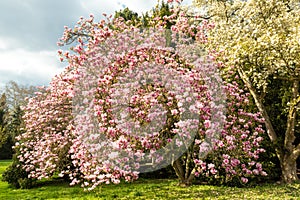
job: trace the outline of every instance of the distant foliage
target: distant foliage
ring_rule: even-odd
[[[24,113],[21,107],[26,105],[27,99],[33,96],[36,89],[34,86],[27,86],[21,85],[13,81],[10,81],[5,85],[1,99],[0,114],[0,142],[2,140],[2,148],[0,143],[0,159],[11,159],[14,152],[12,148],[15,142],[15,137],[19,135],[24,132],[24,122],[22,118]]]
[[[2,94],[0,100],[0,148],[1,148],[3,144],[7,141],[8,135],[7,137],[7,132],[6,128],[7,124],[7,112],[8,110],[6,100],[6,95],[4,94]]]

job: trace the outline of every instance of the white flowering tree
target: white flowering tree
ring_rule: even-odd
[[[210,48],[224,53],[226,60],[222,60],[229,66],[232,66],[239,75],[250,92],[254,100],[257,107],[265,119],[265,124],[269,138],[274,146],[277,156],[280,162],[282,173],[282,180],[287,183],[298,180],[296,159],[300,156],[300,147],[297,127],[299,126],[299,113],[297,117],[297,112],[299,112],[300,99],[299,92],[300,70],[300,35],[299,31],[300,23],[300,13],[299,1],[293,0],[251,0],[247,1],[237,0],[213,0],[207,1],[197,0],[195,1],[203,10],[203,17],[208,18],[215,23],[216,26],[214,30],[208,33]],[[275,82],[286,91],[284,106],[286,122],[282,131],[278,131],[278,124],[275,124],[270,117],[275,108],[267,104],[266,98],[274,87]]]

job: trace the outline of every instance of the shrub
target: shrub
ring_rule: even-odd
[[[25,171],[22,167],[22,164],[16,159],[14,159],[13,162],[6,170],[3,174],[2,177],[2,181],[8,182],[10,185],[16,188],[28,189],[33,187],[35,182],[35,180],[33,179],[29,179],[28,177],[29,173]]]

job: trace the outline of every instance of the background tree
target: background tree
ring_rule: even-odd
[[[163,1],[162,2],[158,1],[158,4],[151,10],[146,12],[139,16],[138,13],[135,12],[127,8],[115,12],[114,19],[118,18],[119,17],[123,18],[126,22],[137,27],[145,28],[154,27],[159,23],[164,23],[164,28],[168,29],[172,28],[170,27],[175,24],[174,18],[175,16],[171,17],[175,13],[176,17],[177,17],[177,13],[172,9],[174,9],[173,5],[167,3]]]
[[[27,101],[27,98],[32,97],[37,89],[33,86],[29,86],[21,85],[13,81],[9,81],[5,86],[3,90],[5,98],[5,113],[6,111],[5,118],[6,122],[5,129],[5,136],[6,140],[5,141],[0,149],[0,159],[11,159],[13,154],[12,146],[14,145],[15,141],[15,137],[21,134],[24,130],[24,122],[22,118],[24,113],[21,107],[26,105]]]
[[[7,117],[8,111],[6,101],[6,95],[4,94],[2,94],[0,100],[0,148],[1,148],[3,144],[7,141],[8,136],[7,135]]]
[[[115,12],[114,18],[118,18],[120,17],[124,19],[126,21],[131,21],[129,22],[133,24],[133,25],[137,25],[140,21],[141,20],[139,16],[138,17],[138,13],[131,11],[127,6],[125,9],[118,11]]]
[[[163,1],[160,4],[159,0],[158,3],[155,8],[152,9],[150,13],[152,20],[157,21],[162,21],[166,24],[163,26],[167,29],[170,29],[172,25],[176,24],[175,23],[174,18],[178,17],[176,12],[174,12],[174,7],[170,4]],[[176,17],[174,16],[169,19],[167,18],[175,14],[176,16]]]
[[[5,94],[7,99],[7,105],[8,105],[10,109],[17,109],[18,106],[22,106],[26,105],[27,101],[27,99],[35,95],[33,94],[37,91],[37,87],[33,86],[29,86],[16,83],[18,82],[13,81],[9,81],[5,86],[3,91],[4,91]]]
[[[241,78],[251,94],[257,107],[265,119],[265,124],[269,138],[274,147],[281,166],[282,174],[282,181],[289,183],[298,180],[296,161],[300,154],[299,131],[299,109],[300,99],[299,92],[300,70],[300,40],[299,42],[300,32],[299,1],[293,0],[253,0],[245,1],[237,0],[233,1],[229,0],[224,0],[220,1],[214,0],[207,1],[197,0],[195,1],[205,12],[205,16],[215,23],[215,29],[208,33],[209,47],[223,53],[226,58],[222,60],[228,67],[232,66]]]
[[[19,105],[15,108],[11,109],[9,114],[7,118],[7,129],[6,127],[7,135],[7,140],[4,144],[2,148],[0,148],[0,159],[10,159],[12,158],[14,153],[13,148],[14,145],[16,141],[16,137],[25,132],[24,120],[23,119],[24,112]]]

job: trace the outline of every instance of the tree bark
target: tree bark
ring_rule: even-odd
[[[281,161],[280,159],[282,171],[282,181],[286,183],[291,183],[296,181],[299,180],[297,174],[297,163],[296,161],[299,155],[299,144],[296,148],[294,144],[295,140],[295,135],[296,113],[296,109],[298,102],[297,103],[299,92],[299,81],[297,80],[293,80],[293,86],[292,91],[293,95],[289,110],[287,121],[287,128],[285,133],[284,148],[284,154],[283,156]]]
[[[180,183],[179,184],[180,186],[187,187],[191,185],[192,185],[192,181],[193,181],[195,177],[194,172],[195,174],[195,167],[192,171],[188,170],[184,170],[183,167],[182,162],[181,164],[180,159],[179,157],[172,165],[173,169],[175,170],[176,174],[179,179]]]
[[[253,98],[258,109],[261,113],[265,120],[266,130],[267,128],[267,133],[275,149],[277,157],[279,158],[281,168],[282,176],[282,181],[286,183],[291,183],[299,180],[297,174],[297,163],[296,161],[300,154],[300,143],[295,147],[294,143],[295,139],[295,134],[296,112],[296,108],[300,101],[299,92],[299,80],[293,80],[293,90],[292,88],[293,95],[290,106],[289,111],[287,122],[287,128],[285,134],[285,139],[283,145],[278,145],[278,138],[268,114],[263,104],[262,100],[253,86],[247,76],[243,70],[239,68],[238,71],[239,74],[244,83],[249,90]]]
[[[172,163],[172,166],[175,171],[175,172],[181,183],[185,181],[184,170],[183,172],[182,166],[180,162],[180,158],[176,160]]]
[[[297,174],[297,165],[295,157],[292,155],[285,154],[283,157],[283,159],[281,161],[282,179],[283,182],[286,183],[292,183],[299,180]]]
[[[270,119],[265,107],[263,104],[262,100],[257,93],[256,89],[253,87],[250,81],[245,73],[242,69],[238,69],[238,72],[241,78],[248,89],[249,89],[250,93],[252,96],[259,111],[264,118],[265,120],[265,124],[267,131],[267,133],[271,141],[274,145],[276,145],[278,141],[278,138]],[[280,160],[281,154],[280,150],[276,148],[276,153]]]
[[[291,153],[292,153],[294,149],[294,145],[293,144],[295,140],[295,133],[296,115],[296,111],[297,101],[299,86],[299,82],[298,80],[294,80],[293,82],[293,86],[292,91],[293,95],[289,110],[287,121],[287,127],[285,135],[284,147]]]

